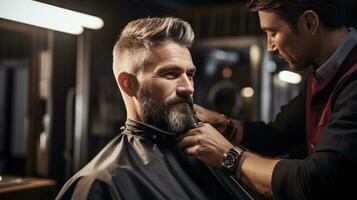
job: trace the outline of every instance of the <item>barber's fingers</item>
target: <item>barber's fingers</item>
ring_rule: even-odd
[[[198,156],[199,154],[199,149],[200,147],[196,145],[197,146],[191,146],[184,149],[185,154],[189,156],[196,156],[200,157]]]
[[[210,121],[211,116],[216,116],[216,115],[218,116],[219,114],[215,112],[205,108],[199,105],[196,104],[195,103],[194,108],[196,115],[201,121],[206,122],[210,122],[211,120]]]
[[[178,143],[178,147],[181,148],[185,148],[191,146],[193,146],[197,144],[199,140],[198,136],[194,134],[190,135],[188,135],[182,138],[180,142]]]
[[[204,113],[205,109],[205,108],[197,104],[194,104],[194,109],[197,114],[202,115]]]
[[[178,141],[180,141],[185,137],[195,135],[204,133],[202,132],[204,131],[200,129],[205,126],[206,123],[200,122],[195,128],[191,129],[187,132],[186,133],[181,135],[178,137]]]

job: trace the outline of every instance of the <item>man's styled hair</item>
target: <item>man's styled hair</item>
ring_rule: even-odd
[[[146,65],[144,64],[150,60],[150,49],[153,45],[168,42],[173,42],[189,47],[192,45],[194,38],[194,33],[189,23],[180,19],[171,17],[159,18],[156,17],[152,18],[149,17],[136,20],[130,22],[126,25],[114,47],[113,52],[113,70],[116,77],[120,70],[124,70],[130,73],[136,74]]]
[[[248,8],[253,11],[272,11],[279,15],[283,19],[290,25],[292,29],[296,30],[297,23],[301,14],[307,10],[312,10],[318,15],[323,26],[330,29],[334,29],[339,28],[345,25],[345,13],[344,8],[340,0],[250,0],[247,4]]]

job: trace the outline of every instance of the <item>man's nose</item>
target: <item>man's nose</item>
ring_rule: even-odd
[[[273,53],[271,52],[276,52],[277,50],[277,48],[274,41],[271,37],[268,37],[267,40],[267,51]]]
[[[194,88],[193,81],[191,81],[189,77],[186,75],[182,77],[179,82],[177,88],[177,90],[176,90],[178,94],[183,95],[192,95],[194,92]]]

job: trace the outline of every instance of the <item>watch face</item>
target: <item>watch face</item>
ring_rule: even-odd
[[[230,169],[235,166],[236,162],[236,158],[232,153],[228,152],[223,158],[224,167],[228,169]]]
[[[232,147],[225,155],[224,153],[223,160],[223,167],[229,171],[231,172],[235,171],[236,167],[237,167],[241,156],[244,150],[238,147]]]

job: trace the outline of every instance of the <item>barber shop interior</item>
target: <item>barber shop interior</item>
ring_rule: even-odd
[[[174,200],[195,199],[235,199],[250,200],[283,199],[344,199],[345,195],[353,194],[353,187],[346,185],[357,178],[357,91],[357,0],[100,0],[0,0],[0,200],[125,199],[170,199]]]

